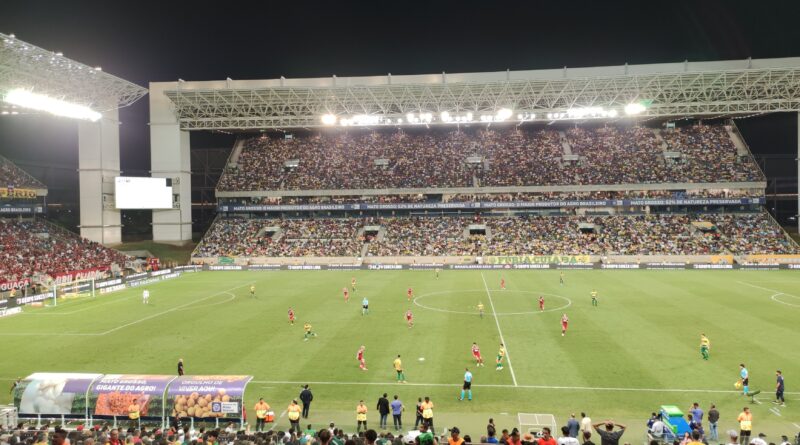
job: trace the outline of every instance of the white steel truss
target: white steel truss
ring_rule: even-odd
[[[70,102],[87,106],[99,112],[112,110],[130,105],[148,93],[148,90],[133,83],[67,58],[62,55],[41,48],[8,35],[0,34],[0,95],[14,88],[22,88]]]
[[[443,124],[438,118],[445,111],[453,115],[471,113],[471,121],[476,122],[482,113],[494,114],[503,107],[513,111],[512,121],[550,121],[567,118],[567,111],[589,107],[602,107],[622,119],[626,104],[643,102],[649,105],[638,117],[667,118],[733,116],[785,111],[800,111],[800,59],[774,59],[766,61],[702,62],[694,64],[701,69],[682,71],[673,69],[677,64],[664,64],[663,72],[657,69],[660,65],[641,65],[648,70],[635,70],[637,66],[588,69],[578,69],[579,76],[553,76],[553,70],[502,73],[506,79],[496,79],[498,73],[481,73],[461,75],[441,74],[441,80],[431,81],[432,76],[401,76],[405,79],[421,77],[422,81],[397,81],[397,77],[346,78],[345,85],[338,79],[309,79],[304,82],[273,81],[179,82],[165,89],[165,94],[173,103],[181,128],[188,130],[215,129],[233,130],[323,127],[321,116],[330,114],[343,118],[361,115],[387,117],[391,125],[402,122],[408,113],[431,113],[434,117],[430,124]]]

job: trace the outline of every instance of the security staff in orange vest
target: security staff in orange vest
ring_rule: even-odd
[[[255,410],[257,421],[256,428],[256,432],[263,431],[265,425],[265,421],[267,414],[270,410],[270,406],[265,402],[264,402],[263,398],[259,398],[259,402],[255,404],[254,410]]]
[[[297,404],[297,400],[295,398],[287,409],[287,415],[290,421],[291,428],[297,433],[300,433],[300,429],[299,420],[301,416],[301,407]]]

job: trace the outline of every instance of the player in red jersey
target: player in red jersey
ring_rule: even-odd
[[[472,349],[472,354],[474,358],[475,358],[477,363],[476,366],[480,366],[480,367],[484,366],[484,364],[481,356],[479,347],[478,346],[475,342],[473,342]]]
[[[505,280],[502,276],[501,278],[500,285],[500,289],[503,290],[507,289],[506,288],[505,284]]]
[[[545,301],[543,296],[540,296],[538,301],[539,303],[539,305],[540,311],[544,311],[544,309]]]
[[[568,324],[569,320],[566,314],[563,314],[561,318],[562,337],[566,335],[565,334],[568,328]]]
[[[408,327],[411,328],[413,325],[413,315],[411,311],[412,310],[407,310],[407,312],[405,314],[405,319],[406,317]]]
[[[407,290],[407,297],[408,301],[411,301],[412,299],[413,294],[413,290],[410,286]]]
[[[365,346],[363,344],[359,349],[357,353],[357,359],[359,363],[359,368],[364,371],[367,371],[364,355],[365,350]]]
[[[345,302],[349,302],[349,292],[347,288],[345,286],[342,290],[343,292],[344,300]]]
[[[288,318],[289,324],[293,325],[295,320],[295,314],[292,308],[290,307],[288,310]]]
[[[356,289],[356,278],[354,277],[352,277],[351,282],[351,288],[354,293]]]

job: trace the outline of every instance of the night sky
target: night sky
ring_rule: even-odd
[[[0,5],[0,31],[49,50],[61,51],[68,57],[142,85],[152,81],[265,78],[339,76],[511,70],[666,62],[800,56],[800,1],[573,1],[569,2],[509,1],[383,1],[197,2],[1,0]],[[31,116],[0,117],[0,152],[28,169],[65,198],[77,189],[77,130],[73,121]],[[770,115],[738,122],[754,152],[792,155],[798,145],[795,115]],[[147,97],[121,112],[122,169],[131,174],[145,174],[150,167]],[[769,162],[768,175],[791,178],[798,174],[791,162]],[[217,138],[193,135],[193,146],[230,146],[230,137]]]

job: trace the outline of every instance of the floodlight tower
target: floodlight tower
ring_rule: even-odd
[[[121,242],[121,227],[120,212],[114,206],[114,177],[120,175],[119,146],[119,123],[118,110],[135,102],[146,94],[148,90],[125,80],[106,73],[99,67],[91,67],[67,58],[61,53],[48,51],[18,39],[13,35],[0,34],[0,100],[37,112],[78,120],[79,150],[80,232],[83,237],[104,244],[117,244]]]

